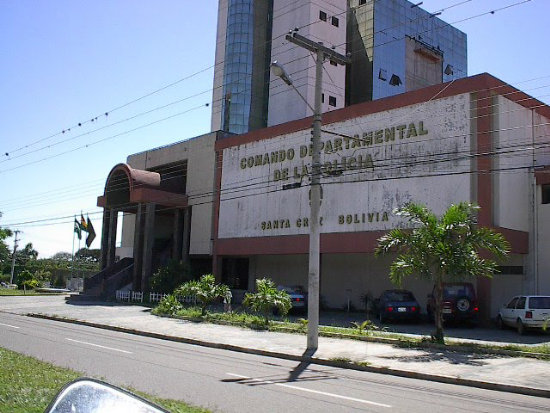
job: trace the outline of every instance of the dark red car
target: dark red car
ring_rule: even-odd
[[[456,282],[454,283],[443,283],[443,290],[442,313],[444,320],[451,321],[477,321],[479,309],[475,289],[472,283],[462,282]],[[435,309],[435,286],[432,294],[428,294],[427,311],[429,318],[433,320]]]

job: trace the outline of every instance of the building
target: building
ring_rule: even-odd
[[[406,0],[382,1],[348,0],[349,5],[347,30],[348,50],[352,62],[347,68],[346,90],[348,105],[382,98],[453,80],[467,76],[467,35],[439,18]]]
[[[376,297],[391,286],[387,273],[392,257],[373,257],[376,240],[392,227],[406,225],[392,211],[408,201],[422,202],[439,215],[452,203],[468,201],[480,204],[479,224],[500,231],[511,243],[511,253],[494,278],[476,281],[481,313],[486,320],[495,315],[499,306],[515,293],[546,294],[550,293],[550,236],[550,108],[487,73],[394,96],[343,108],[324,114],[322,131],[321,294],[325,306],[338,309],[350,305],[361,310],[366,296]],[[311,118],[306,118],[234,136],[214,133],[128,157],[127,164],[115,165],[107,180],[104,195],[97,200],[104,209],[103,251],[105,268],[115,265],[114,236],[117,216],[123,211],[122,246],[118,251],[119,257],[133,257],[132,277],[114,283],[119,287],[147,290],[147,282],[153,271],[169,258],[189,260],[206,272],[213,271],[218,280],[230,285],[235,295],[253,289],[256,278],[270,277],[279,285],[307,285],[308,262],[310,146]],[[403,285],[414,292],[423,305],[431,284],[411,278]]]
[[[307,38],[318,41],[351,58],[352,63],[346,67],[328,61],[324,68],[323,85],[323,112],[339,109],[347,105],[378,99],[467,76],[466,35],[443,21],[406,0],[379,1],[369,0],[325,0],[296,2],[288,0],[255,1],[251,0],[219,0],[218,23],[211,128],[238,134],[303,118],[312,115],[315,75],[314,59],[309,52],[287,41],[284,37],[291,31],[297,31]],[[291,77],[296,90],[291,89],[279,79],[270,74],[270,64],[273,60],[283,64]]]
[[[333,308],[363,307],[365,296],[377,297],[384,289],[391,288],[388,273],[391,257],[374,257],[373,251],[378,238],[388,230],[407,223],[391,212],[408,201],[423,203],[439,215],[451,204],[466,201],[480,204],[479,224],[500,231],[511,244],[511,255],[500,266],[501,272],[492,279],[479,279],[477,285],[481,315],[488,320],[513,293],[550,293],[547,226],[550,212],[548,193],[550,154],[550,108],[486,73],[350,107],[324,114],[322,133],[321,274],[321,295],[326,306]],[[281,285],[307,285],[308,263],[310,144],[311,117],[220,140],[215,143],[222,167],[215,205],[217,212],[214,237],[214,268],[220,279],[238,288],[252,289],[256,278],[268,276]],[[411,278],[404,284],[423,302],[432,285]]]
[[[189,262],[197,272],[210,273],[212,266],[213,196],[216,152],[214,145],[221,133],[211,133],[202,136],[129,156],[126,163],[116,164],[108,175],[103,195],[98,198],[97,205],[104,208],[101,252],[102,272],[93,280],[87,280],[86,291],[94,293],[111,293],[128,284],[133,290],[148,291],[150,276],[161,266],[165,265],[171,259]],[[121,246],[117,248],[116,241],[120,220],[122,224]],[[109,283],[101,289],[99,285],[103,279],[111,279]]]

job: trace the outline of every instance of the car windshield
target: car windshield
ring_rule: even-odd
[[[386,291],[385,296],[388,301],[396,301],[400,302],[411,301],[415,301],[413,294],[407,291],[390,291],[392,292],[387,292]]]
[[[444,296],[447,297],[470,296],[473,295],[471,291],[471,289],[469,285],[448,285],[444,287]]]
[[[550,309],[550,296],[546,296],[548,297],[530,297],[529,300],[529,308],[532,309]]]

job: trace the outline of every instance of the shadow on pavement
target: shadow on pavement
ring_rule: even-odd
[[[379,356],[383,359],[389,359],[407,363],[414,363],[418,362],[422,363],[437,362],[442,362],[457,365],[482,366],[489,364],[483,360],[502,358],[502,356],[487,354],[477,354],[456,352],[440,351],[433,351],[420,355],[409,355],[387,356]]]

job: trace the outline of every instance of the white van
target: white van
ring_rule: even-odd
[[[546,324],[550,329],[550,296],[515,296],[508,304],[501,308],[497,317],[497,323],[501,329],[508,326],[517,328],[519,334],[523,334],[526,328],[541,328]]]

